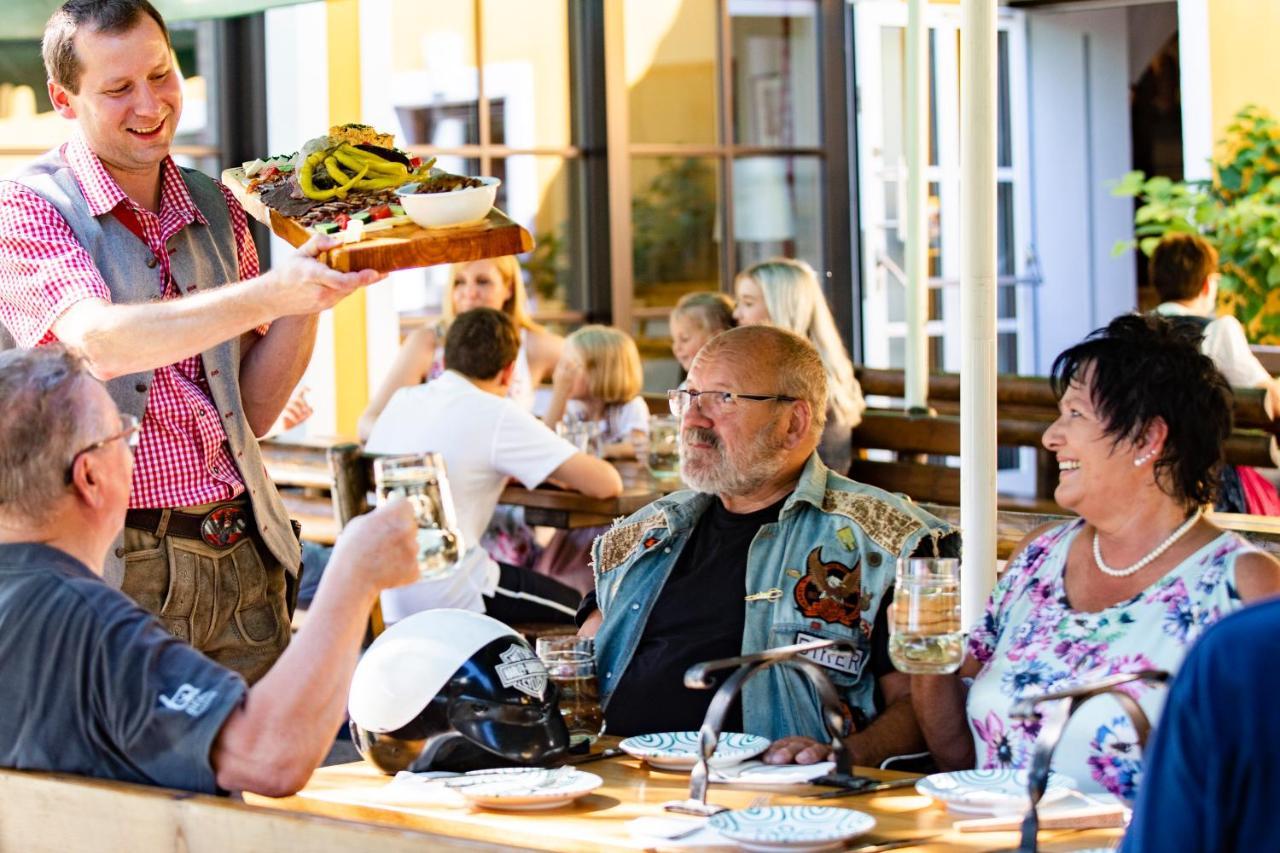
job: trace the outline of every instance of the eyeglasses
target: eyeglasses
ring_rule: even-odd
[[[668,390],[669,409],[675,417],[681,418],[695,402],[701,414],[711,418],[716,418],[734,411],[741,400],[762,401],[795,402],[797,398],[784,395],[769,395],[749,394],[725,391],[704,391]]]
[[[140,435],[140,423],[138,418],[130,414],[120,414],[121,427],[120,431],[83,448],[74,454],[66,470],[65,483],[70,485],[72,481],[74,465],[80,456],[97,450],[117,440],[122,439],[126,440],[128,448],[132,450],[137,447]]]

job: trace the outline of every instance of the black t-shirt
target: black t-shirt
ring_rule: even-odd
[[[695,663],[740,655],[745,617],[745,578],[749,547],[760,527],[777,520],[785,499],[757,512],[745,514],[730,513],[718,498],[699,520],[651,611],[637,649],[609,701],[606,711],[607,733],[622,736],[658,732],[698,730],[716,690],[691,690],[683,685],[683,675]],[[725,720],[724,731],[741,731],[742,723],[741,708],[735,703]]]
[[[41,544],[0,545],[0,730],[0,767],[54,771],[213,793],[218,791],[210,758],[211,745],[229,714],[241,703],[247,689],[242,678],[169,634],[155,618],[68,554]]]
[[[683,673],[695,663],[740,655],[745,619],[741,596],[745,594],[745,571],[750,543],[762,525],[776,521],[786,498],[767,508],[744,516],[730,513],[718,499],[698,523],[654,606],[634,656],[606,707],[607,733],[622,736],[655,732],[698,730],[716,690],[691,690],[683,686]],[[873,625],[869,671],[877,680],[873,700],[878,710],[884,707],[878,678],[895,671],[888,652],[888,611],[894,592],[892,586],[885,591]],[[585,596],[576,615],[579,627],[598,607],[597,593],[591,589]],[[741,708],[736,702],[725,718],[724,731],[741,731]],[[861,730],[869,722],[856,713],[855,730]]]

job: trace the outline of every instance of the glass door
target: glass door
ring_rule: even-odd
[[[855,21],[860,203],[864,292],[863,317],[864,363],[877,368],[902,368],[905,364],[905,130],[906,3],[881,0],[854,0]],[[929,63],[928,186],[929,279],[927,332],[930,370],[957,372],[960,364],[960,52],[960,9],[930,5],[927,9]],[[998,284],[997,299],[998,373],[1016,373],[1034,358],[1032,253],[1019,249],[1028,243],[1030,210],[1023,18],[1019,13],[1001,10],[998,25]],[[1000,449],[998,487],[1006,494],[1034,493],[1035,450]]]

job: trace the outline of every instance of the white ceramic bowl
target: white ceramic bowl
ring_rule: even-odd
[[[416,183],[407,184],[397,189],[399,201],[412,221],[424,228],[450,227],[471,224],[484,220],[494,203],[501,180],[493,177],[479,177],[482,186],[445,192],[415,194]]]

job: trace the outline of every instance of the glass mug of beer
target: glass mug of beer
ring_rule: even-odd
[[[447,577],[458,570],[458,559],[465,549],[458,527],[443,459],[437,452],[411,455],[379,457],[374,460],[374,477],[378,505],[385,503],[393,496],[402,496],[412,505],[417,523],[418,561],[420,578],[427,579]]]
[[[646,462],[649,471],[655,478],[671,480],[679,477],[679,421],[672,415],[655,415],[650,417],[650,426]]]
[[[596,673],[593,638],[570,636],[539,637],[536,642],[536,653],[547,667],[548,677],[559,689],[559,707],[569,733],[570,748],[585,743],[594,743],[604,728],[604,716],[599,700],[599,687]]]
[[[955,672],[964,660],[964,636],[961,626],[960,585],[960,560],[952,558],[901,558],[897,563],[892,619],[890,623],[889,657],[900,672],[915,674],[942,674]]]

